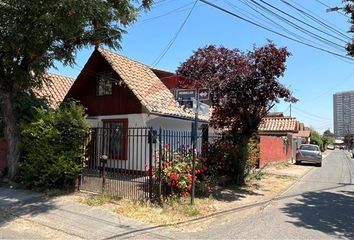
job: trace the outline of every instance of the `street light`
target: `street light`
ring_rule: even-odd
[[[343,7],[334,7],[326,9],[327,14],[328,12],[332,12],[344,9]]]

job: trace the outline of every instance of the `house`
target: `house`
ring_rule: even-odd
[[[295,117],[291,117],[285,116],[281,113],[272,113],[265,117],[262,121],[259,127],[260,143],[260,167],[270,162],[290,160],[294,159],[296,154],[296,150],[298,146],[302,143],[309,143],[310,139],[310,129],[306,127],[303,123],[299,122]]]
[[[87,122],[98,131],[93,137],[94,145],[90,162],[94,166],[99,165],[99,158],[105,154],[108,158],[108,165],[112,168],[127,169],[135,171],[144,171],[146,165],[149,160],[149,146],[148,139],[141,136],[146,136],[145,128],[151,128],[157,131],[161,128],[177,134],[188,134],[191,130],[192,123],[195,115],[192,110],[181,105],[174,99],[173,90],[177,85],[169,80],[177,81],[175,75],[166,71],[158,70],[110,51],[98,47],[92,54],[65,98],[73,98],[79,101],[87,110]],[[209,115],[199,114],[199,121],[204,124],[204,129],[198,128],[199,136],[207,127]],[[164,137],[163,143],[168,143],[172,147],[182,144],[181,140],[172,140],[170,135]],[[199,139],[197,148],[201,149],[201,140]],[[190,146],[190,137],[185,139]]]
[[[73,83],[74,79],[66,77],[51,73],[45,73],[44,76],[45,80],[43,84],[40,88],[33,89],[34,93],[39,97],[45,97],[52,108],[57,108],[63,100]],[[2,171],[3,173],[7,166],[7,156],[6,158],[7,150],[7,145],[5,139],[0,139],[0,177]]]
[[[34,89],[35,94],[39,97],[45,97],[48,101],[51,107],[55,109],[56,108],[62,103],[66,95],[73,84],[75,80],[75,79],[68,77],[63,76],[52,73],[47,73],[43,75],[45,80],[40,88],[38,88]]]
[[[78,100],[87,108],[88,120],[93,127],[103,126],[111,120],[116,120],[123,119],[126,123],[126,127],[152,127],[157,128],[161,127],[173,130],[190,130],[191,126],[191,122],[194,118],[194,113],[189,109],[184,108],[176,102],[173,94],[158,76],[164,77],[163,73],[170,75],[172,74],[158,70],[152,69],[148,66],[104,49],[98,48],[93,53],[84,67],[68,94],[66,98],[73,98]],[[200,120],[205,123],[208,122],[209,116],[201,115]]]

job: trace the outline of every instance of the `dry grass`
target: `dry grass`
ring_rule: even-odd
[[[109,195],[104,194],[100,195],[94,194],[82,194],[83,196],[79,198],[79,202],[83,204],[85,204],[89,206],[102,206],[108,203],[115,203],[123,198],[117,197],[113,197]]]
[[[227,188],[218,189],[215,197],[203,198],[196,198],[194,207],[190,205],[190,198],[180,200],[174,199],[164,202],[162,206],[146,202],[123,199],[113,199],[106,195],[98,196],[100,195],[89,195],[81,198],[79,202],[92,206],[102,206],[108,210],[112,211],[112,204],[106,204],[114,202],[113,210],[120,215],[146,223],[157,225],[172,225],[200,217],[209,215],[213,213],[256,203],[267,199],[271,199],[291,185],[297,178],[287,175],[265,174],[263,173],[249,178],[246,185],[242,188],[234,186]],[[188,231],[196,227],[188,224],[183,227]]]
[[[213,205],[213,199],[206,198],[206,199],[195,199],[195,205],[190,205],[190,199],[172,200],[160,206],[149,203],[143,202],[132,201],[126,200],[120,201],[115,211],[118,213],[127,217],[134,218],[146,223],[150,223],[160,225],[172,225],[177,223],[186,221],[194,218],[208,215],[216,211],[216,209]]]
[[[290,167],[291,166],[293,165],[287,161],[282,161],[284,162],[281,162],[273,164],[274,168],[275,166],[275,169],[279,170],[282,169],[286,169]]]

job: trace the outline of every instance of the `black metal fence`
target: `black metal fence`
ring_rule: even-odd
[[[143,128],[131,128],[125,129],[117,127],[115,128],[93,128],[90,135],[87,140],[87,154],[79,186],[80,190],[92,192],[109,194],[110,195],[133,199],[151,199],[155,197],[159,198],[167,192],[161,187],[161,180],[157,181],[152,177],[157,175],[156,169],[160,169],[163,162],[169,160],[166,158],[175,152],[183,152],[190,148],[192,141],[192,135],[191,131],[173,131],[161,129]],[[197,144],[196,149],[198,154],[202,154],[203,146],[209,139],[213,139],[218,136],[208,136],[207,128],[203,128],[197,132]]]

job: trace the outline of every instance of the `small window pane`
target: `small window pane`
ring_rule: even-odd
[[[96,92],[98,96],[111,95],[112,93],[112,73],[110,72],[102,72],[97,74],[97,85]]]

